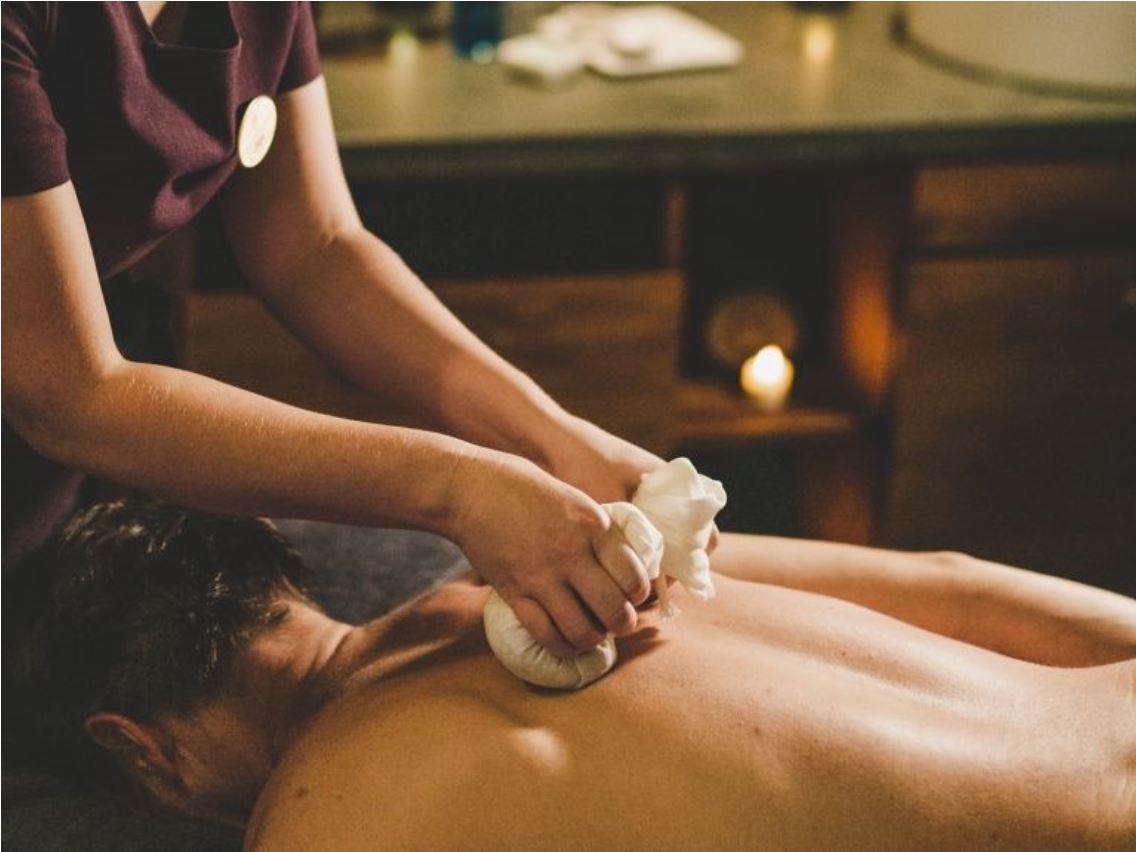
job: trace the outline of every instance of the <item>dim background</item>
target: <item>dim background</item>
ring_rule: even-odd
[[[1075,79],[1087,56],[1131,63],[1091,7],[1072,26],[1051,4],[1024,4],[1030,15],[1002,21],[997,6],[939,14],[929,38],[909,9],[891,4],[689,4],[683,8],[741,41],[746,54],[735,68],[616,81],[588,72],[557,86],[539,86],[460,55],[454,44],[451,4],[316,4],[324,67],[347,174],[362,216],[475,332],[546,387],[565,407],[665,456],[683,454],[726,485],[731,500],[721,518],[723,528],[921,549],[954,549],[1130,592],[1136,587],[1136,73],[1126,82]],[[248,295],[217,227],[207,224],[164,249],[179,262],[183,361],[189,367],[278,398],[349,416],[399,423],[398,401],[370,399],[327,372]],[[714,356],[716,335],[732,341],[781,343],[797,368],[789,404],[778,413],[759,412],[738,389],[738,364]],[[491,8],[505,36],[526,31],[556,3]],[[974,20],[1000,46],[976,60],[957,52]],[[1062,42],[1039,61],[1036,48],[1057,30]]]

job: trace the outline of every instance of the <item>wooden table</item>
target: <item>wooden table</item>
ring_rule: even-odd
[[[818,164],[1009,157],[1063,152],[1068,155],[1118,153],[1136,149],[1136,103],[1083,101],[1005,88],[946,72],[912,54],[891,37],[892,4],[857,3],[837,14],[804,14],[787,3],[697,3],[691,11],[739,39],[747,51],[740,66],[730,70],[612,82],[590,73],[558,89],[546,90],[511,79],[501,66],[476,64],[455,56],[446,39],[385,50],[382,45],[347,57],[325,56],[324,67],[345,165],[352,179],[554,174],[606,171],[677,173],[693,170],[734,171],[772,164]],[[321,19],[328,27],[362,10],[356,4],[325,3]]]

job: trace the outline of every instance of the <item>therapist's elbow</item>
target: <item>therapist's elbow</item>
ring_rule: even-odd
[[[126,415],[112,400],[114,386],[128,377],[131,366],[124,358],[117,356],[103,359],[99,364],[79,369],[62,370],[45,378],[30,375],[5,367],[3,379],[3,416],[10,426],[37,453],[65,465],[82,468],[90,468],[90,455],[98,450],[98,435],[114,417]]]
[[[330,272],[341,266],[350,258],[366,254],[374,242],[381,242],[357,221],[327,223],[321,227],[313,227],[304,238],[287,244],[252,246],[238,252],[238,261],[252,292],[271,305],[287,304],[294,290],[305,289],[327,278]]]

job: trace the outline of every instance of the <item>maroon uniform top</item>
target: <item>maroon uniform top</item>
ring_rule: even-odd
[[[165,236],[194,219],[239,166],[236,149],[239,122],[246,104],[257,95],[276,95],[309,82],[320,73],[311,10],[307,3],[191,3],[178,42],[166,44],[155,36],[136,3],[26,3],[5,1],[2,5],[2,195],[29,195],[72,180],[82,209],[100,277],[105,280],[131,266]],[[4,423],[4,554],[6,561],[34,545],[72,506],[79,476],[34,455]]]

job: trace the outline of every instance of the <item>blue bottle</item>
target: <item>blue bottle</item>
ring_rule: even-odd
[[[479,0],[462,1],[452,3],[452,33],[454,48],[458,54],[478,62],[487,62],[492,60],[495,54],[496,48],[502,37],[502,2],[483,2]]]

